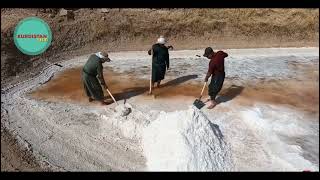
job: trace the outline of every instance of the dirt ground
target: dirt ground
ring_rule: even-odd
[[[45,169],[44,169],[37,163],[32,154],[32,153],[24,149],[19,145],[17,144],[17,140],[13,138],[11,134],[6,131],[5,129],[1,128],[1,171],[49,171]]]
[[[30,70],[38,71],[48,64],[44,61],[54,62],[90,53],[94,51],[105,49],[109,51],[148,50],[160,34],[164,35],[176,50],[187,49],[202,49],[211,45],[214,49],[229,48],[289,47],[319,46],[319,9],[313,9],[108,9],[106,13],[102,13],[100,9],[74,9],[74,20],[59,15],[59,9],[1,9],[1,85],[17,82],[22,76],[28,78],[33,75]],[[13,43],[12,37],[15,25],[22,19],[29,16],[36,16],[44,19],[49,25],[54,35],[50,48],[40,56],[29,57],[20,53]]]

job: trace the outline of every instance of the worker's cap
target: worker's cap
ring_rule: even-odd
[[[96,55],[100,58],[107,62],[110,62],[112,60],[108,57],[108,53],[104,51],[102,52],[97,52]]]
[[[205,50],[205,51],[203,55],[205,57],[207,57],[214,52],[212,48],[211,47],[207,47]]]
[[[167,42],[165,38],[162,36],[161,36],[157,39],[157,43],[161,44],[165,44]]]

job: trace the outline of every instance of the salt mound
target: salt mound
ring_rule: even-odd
[[[315,149],[319,148],[319,122],[313,122],[311,118],[315,118],[315,116],[309,116],[301,112],[296,112],[284,107],[268,105],[257,105],[256,107],[239,111],[237,112],[240,116],[239,119],[245,129],[237,129],[237,134],[229,142],[238,146],[234,149],[241,152],[233,152],[234,157],[241,156],[241,160],[238,165],[240,170],[277,171],[301,171],[306,170],[315,171],[319,171],[319,150]],[[241,141],[242,137],[248,137],[240,144],[235,141]],[[252,135],[243,134],[243,131],[252,133]],[[241,147],[245,144],[245,148]]]
[[[211,123],[207,117],[202,112],[195,108],[190,108],[189,110],[181,111],[177,111],[169,113],[161,112],[156,120],[152,122],[144,129],[142,139],[143,148],[147,161],[147,170],[154,171],[229,171],[233,169],[233,165],[230,154],[229,148],[223,139],[223,135],[219,129],[218,125]]]
[[[105,120],[104,123],[100,126],[104,127],[105,126],[109,126],[110,123],[115,130],[119,130],[123,137],[131,139],[138,141],[140,141],[141,137],[141,132],[149,123],[149,118],[150,120],[149,114],[146,114],[140,111],[130,104],[126,102],[126,105],[119,105],[115,107],[115,111],[113,112],[109,112],[106,109],[107,113],[107,114],[103,114],[100,116]],[[127,109],[128,109],[129,107],[131,112],[129,114],[124,116],[123,112]],[[108,114],[113,114],[111,116],[107,115]]]

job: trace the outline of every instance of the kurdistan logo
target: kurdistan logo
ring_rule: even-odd
[[[14,42],[17,48],[23,53],[29,55],[38,55],[44,52],[50,46],[52,39],[52,34],[50,28],[47,23],[43,20],[39,18],[35,17],[29,17],[20,21],[16,27],[14,33]]]

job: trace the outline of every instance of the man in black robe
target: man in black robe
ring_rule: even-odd
[[[170,66],[169,65],[169,54],[168,50],[174,48],[171,46],[165,46],[166,41],[164,37],[162,36],[159,37],[157,43],[153,45],[151,49],[148,52],[149,55],[152,55],[152,90],[156,81],[158,89],[160,86],[161,80],[163,80],[165,76],[166,70],[168,70]]]

